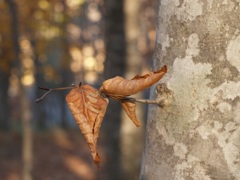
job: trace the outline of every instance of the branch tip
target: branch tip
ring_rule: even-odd
[[[38,87],[38,89],[45,90],[47,91],[51,89],[43,87]]]
[[[73,87],[66,87],[54,88],[50,89],[52,88],[38,87],[39,89],[47,91],[45,94],[44,94],[39,98],[35,100],[35,103],[37,103],[43,100],[44,97],[52,91],[56,91],[63,90],[73,89],[75,87],[71,86]]]

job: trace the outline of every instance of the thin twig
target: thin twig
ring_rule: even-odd
[[[158,104],[160,103],[156,100],[144,99],[132,98],[128,97],[130,98],[124,98],[120,100],[123,100],[135,102],[143,103],[148,104]]]
[[[39,87],[37,88],[39,89],[49,91],[50,89],[49,88]]]
[[[53,91],[63,90],[72,89],[76,87],[75,85],[72,85],[72,87],[67,87],[55,88],[51,89],[51,88],[38,87],[39,89],[47,91],[46,93],[39,98],[35,100],[35,103],[37,103],[43,100],[44,97],[48,94]]]
[[[41,101],[41,99],[42,101],[44,97],[52,91],[52,89],[51,89],[47,91],[44,95],[39,98],[35,100],[35,103],[37,103]],[[40,87],[39,89],[41,89]]]

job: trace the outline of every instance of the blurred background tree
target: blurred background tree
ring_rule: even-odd
[[[92,162],[87,146],[71,115],[65,102],[65,96],[68,92],[57,92],[50,95],[39,104],[35,104],[34,100],[44,93],[37,89],[38,86],[53,87],[71,86],[71,84],[82,82],[98,88],[104,80],[119,75],[130,79],[137,74],[142,74],[151,70],[152,58],[155,36],[155,0],[132,1],[106,0],[38,0],[34,1],[24,0],[0,0],[0,148],[0,179],[20,179],[21,175],[25,179],[138,179],[141,158],[143,129],[135,127],[128,118],[123,115],[118,102],[111,101],[100,132],[99,151],[103,162],[99,172]],[[144,126],[146,106],[139,107],[139,118]],[[138,95],[148,97],[148,91]]]

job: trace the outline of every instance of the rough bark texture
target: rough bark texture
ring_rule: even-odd
[[[157,34],[155,51],[154,68],[157,69],[164,64],[168,65],[169,72],[163,81],[173,93],[173,102],[168,106],[162,108],[155,106],[150,106],[147,125],[146,140],[140,179],[154,180],[193,179],[240,179],[240,73],[240,8],[238,0],[200,0],[196,1],[190,0],[160,0],[157,21]],[[151,99],[156,96],[152,88]]]

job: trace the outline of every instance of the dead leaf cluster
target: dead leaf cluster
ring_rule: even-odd
[[[97,140],[99,135],[99,131],[108,105],[108,97],[115,100],[119,100],[124,110],[132,121],[138,128],[141,124],[138,120],[135,112],[136,106],[136,102],[132,101],[126,97],[137,93],[151,86],[160,80],[167,71],[167,67],[165,66],[159,70],[142,76],[137,75],[132,80],[127,80],[119,76],[104,81],[102,85],[99,90],[96,89],[88,85],[81,85],[81,82],[78,87],[75,85],[68,95],[67,93],[66,100],[69,108],[75,120],[79,127],[87,142],[94,161],[97,166],[100,162],[100,158],[97,152]],[[41,89],[50,91],[55,89],[41,88]],[[43,99],[42,98],[38,98],[37,102]]]

